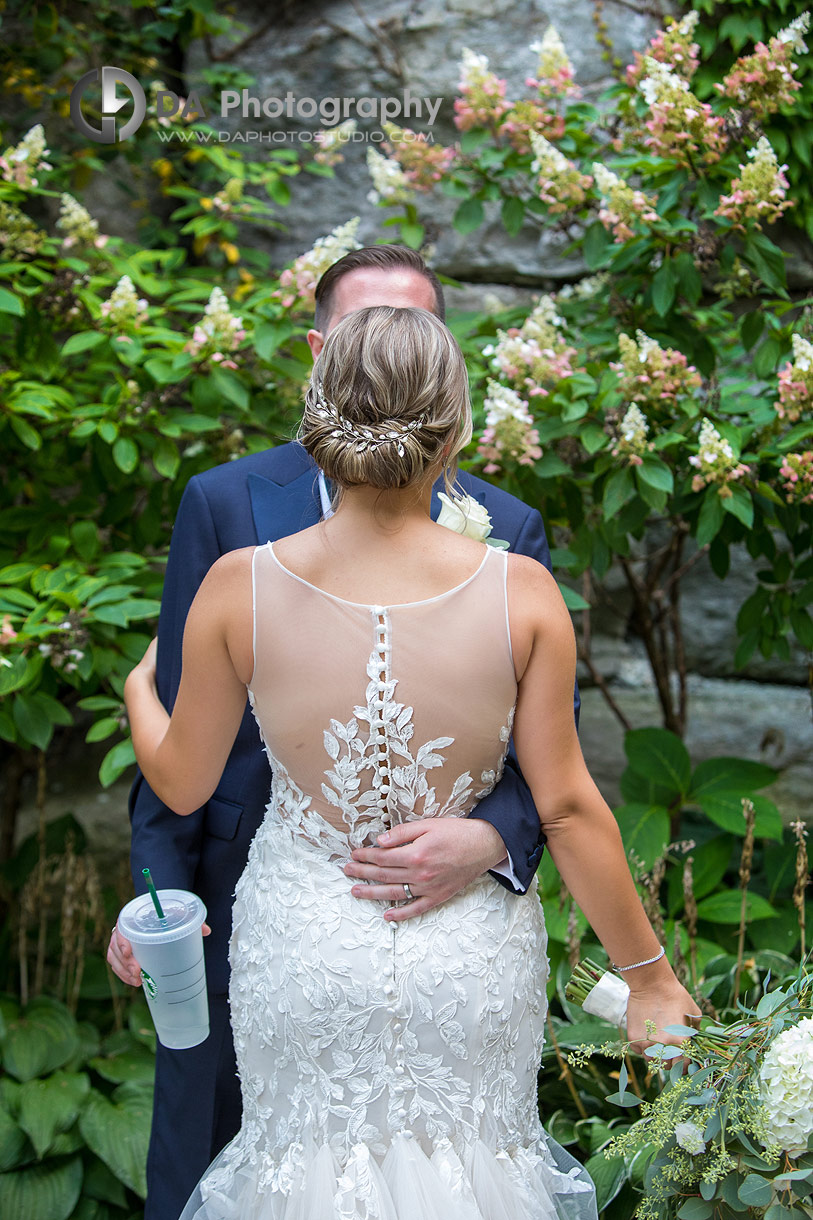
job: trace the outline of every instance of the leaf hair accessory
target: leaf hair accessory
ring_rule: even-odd
[[[386,444],[395,444],[399,456],[404,456],[403,440],[423,426],[428,421],[425,413],[413,420],[406,422],[390,419],[378,425],[369,425],[353,422],[341,415],[335,405],[325,397],[320,385],[312,385],[314,407],[317,415],[335,426],[330,435],[355,446],[358,452],[375,449]]]

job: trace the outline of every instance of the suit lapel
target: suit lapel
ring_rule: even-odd
[[[282,538],[298,532],[317,523],[322,516],[317,479],[318,473],[315,468],[310,468],[289,483],[281,485],[253,472],[248,475],[248,489],[257,539],[260,544]]]

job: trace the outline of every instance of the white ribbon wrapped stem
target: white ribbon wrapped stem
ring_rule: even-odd
[[[606,971],[584,1000],[582,1007],[585,1012],[607,1020],[616,1025],[620,1026],[625,1024],[630,990],[624,980]]]

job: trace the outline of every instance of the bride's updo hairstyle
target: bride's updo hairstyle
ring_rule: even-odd
[[[384,491],[403,488],[422,480],[429,469],[445,467],[448,488],[450,467],[456,454],[471,440],[472,428],[467,369],[460,349],[446,326],[435,315],[424,309],[375,306],[351,312],[331,330],[317,359],[305,399],[305,408],[297,438],[328,478],[341,487],[368,485]]]

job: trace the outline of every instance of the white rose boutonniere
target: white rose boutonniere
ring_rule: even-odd
[[[484,506],[471,496],[466,495],[453,499],[443,493],[438,493],[442,507],[436,523],[457,533],[502,549],[508,549],[510,543],[489,537],[492,527],[490,515]]]

